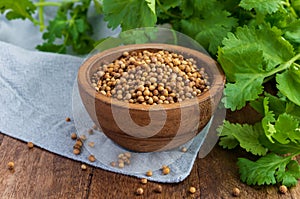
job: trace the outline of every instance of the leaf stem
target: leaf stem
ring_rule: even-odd
[[[283,64],[282,64],[278,67],[266,74],[266,76],[271,76],[277,73],[287,69],[297,60],[300,59],[300,53],[299,53],[296,55],[288,61]]]
[[[44,15],[43,6],[40,6],[38,9],[39,21],[40,29],[41,33],[43,31],[45,27],[44,20]],[[42,3],[45,1],[43,0],[38,1],[41,3]]]
[[[55,2],[46,2],[42,1],[34,3],[35,6],[38,7],[52,6],[59,7],[64,3],[73,3],[80,2],[80,0],[67,0],[69,1]]]

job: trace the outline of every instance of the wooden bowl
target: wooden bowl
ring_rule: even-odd
[[[183,144],[191,139],[201,131],[207,124],[216,109],[221,98],[225,82],[225,76],[217,62],[205,54],[195,50],[179,46],[164,44],[134,44],[113,48],[94,55],[87,59],[81,66],[78,73],[78,85],[81,98],[85,108],[96,125],[102,129],[106,136],[121,146],[132,151],[143,152],[147,152],[165,150],[173,148]],[[211,83],[211,88],[194,99],[185,100],[179,103],[158,105],[153,105],[131,104],[105,96],[97,92],[91,85],[91,77],[96,71],[100,64],[109,63],[119,58],[124,51],[147,50],[165,50],[183,55],[186,58],[194,58],[199,66],[204,67]]]

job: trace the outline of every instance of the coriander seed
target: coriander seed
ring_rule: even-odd
[[[151,174],[153,174],[151,170],[149,170],[146,172],[146,176],[150,176],[149,177],[153,175]]]
[[[113,167],[116,167],[116,162],[112,162],[109,164]]]
[[[89,161],[91,162],[95,162],[96,160],[95,156],[94,155],[90,155],[88,158]]]
[[[142,195],[144,192],[143,188],[138,188],[136,191],[137,196],[138,195]]]
[[[13,170],[15,165],[14,162],[8,162],[8,164],[7,165],[9,170]]]
[[[165,167],[165,169],[164,167],[162,172],[165,176],[166,175],[170,173],[170,168],[169,167]]]
[[[72,133],[71,135],[71,139],[73,139],[73,140],[77,139],[77,134],[76,133]]]
[[[233,187],[232,194],[233,196],[238,197],[240,195],[240,191],[236,186],[234,189]]]
[[[189,192],[192,194],[194,194],[196,192],[196,188],[192,186],[189,188]]]
[[[89,129],[88,132],[88,134],[92,135],[93,133],[93,129]],[[94,126],[93,128],[95,129]],[[97,130],[97,127],[96,128]]]
[[[68,117],[66,117],[65,120],[66,122],[70,122],[72,120]]]
[[[286,194],[288,190],[286,186],[285,185],[281,185],[279,188],[280,193],[285,194]]]
[[[95,145],[95,143],[93,142],[89,142],[88,145],[93,148]]]
[[[161,193],[162,191],[162,186],[161,185],[157,185],[154,190],[156,193]]]
[[[187,152],[187,148],[186,147],[182,147],[181,150],[183,153]]]
[[[84,164],[82,164],[81,167],[82,170],[86,170],[87,168],[88,167]]]
[[[73,149],[73,154],[78,155],[81,153],[81,150],[76,148]]]
[[[125,164],[124,166],[124,162],[119,162],[118,167],[120,168],[124,168]]]
[[[29,149],[32,149],[34,146],[35,145],[31,142],[28,142],[27,145]]]
[[[142,178],[140,182],[143,184],[147,184],[147,179],[146,178]]]

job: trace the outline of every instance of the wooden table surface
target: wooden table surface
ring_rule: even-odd
[[[153,190],[159,183],[149,182],[145,185],[141,184],[139,179],[106,171],[89,166],[85,171],[81,170],[81,163],[51,153],[36,147],[30,150],[25,143],[17,140],[5,135],[0,134],[0,199],[38,199],[51,198],[55,199],[74,198],[94,199],[103,198],[123,199],[130,198],[153,198],[157,199],[162,198],[166,199],[171,198],[192,198],[215,199],[236,198],[232,196],[232,189],[237,186],[241,191],[239,198],[252,199],[256,198],[263,199],[275,199],[279,198],[284,199],[300,199],[300,185],[289,189],[288,193],[284,195],[278,192],[279,185],[273,186],[248,186],[239,181],[238,169],[236,165],[237,157],[245,156],[245,152],[241,150],[223,150],[220,146],[215,146],[213,150],[203,159],[198,158],[195,163],[189,177],[182,182],[177,184],[160,184],[163,188],[162,193],[155,193]],[[235,122],[253,121],[255,117],[247,108],[239,112],[227,114],[227,118]],[[7,169],[7,163],[11,161],[15,162],[15,170],[11,171]],[[140,196],[135,195],[135,190],[141,186],[144,190],[144,194]],[[190,194],[188,190],[190,186],[194,186],[197,190],[195,194]]]

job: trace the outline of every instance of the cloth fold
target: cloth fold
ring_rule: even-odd
[[[180,151],[180,147],[169,151],[146,153],[136,153],[132,152],[131,163],[122,169],[110,166],[110,162],[117,160],[118,154],[126,152],[126,150],[120,147],[107,138],[101,131],[96,131],[91,135],[87,133],[88,129],[92,127],[93,124],[82,104],[79,96],[76,81],[77,71],[84,59],[68,55],[64,55],[26,50],[8,43],[0,42],[0,109],[1,113],[0,122],[0,132],[26,142],[31,141],[36,145],[51,152],[107,170],[123,174],[139,177],[146,177],[144,173],[148,170],[153,170],[153,176],[147,178],[152,181],[173,183],[182,181],[189,175],[198,152],[207,134],[210,124],[197,136],[192,140],[184,145],[189,150],[185,153]],[[80,155],[73,155],[73,149],[74,141],[69,136],[74,132],[80,135],[86,134],[87,139]],[[162,175],[160,169],[161,165],[169,165],[171,172],[169,175]],[[88,161],[87,157],[91,154],[95,154],[97,160],[93,163]],[[65,117],[71,117],[71,122],[66,122]],[[80,122],[74,122],[73,118],[77,118],[80,117]],[[95,146],[91,147],[86,143],[94,142]]]

